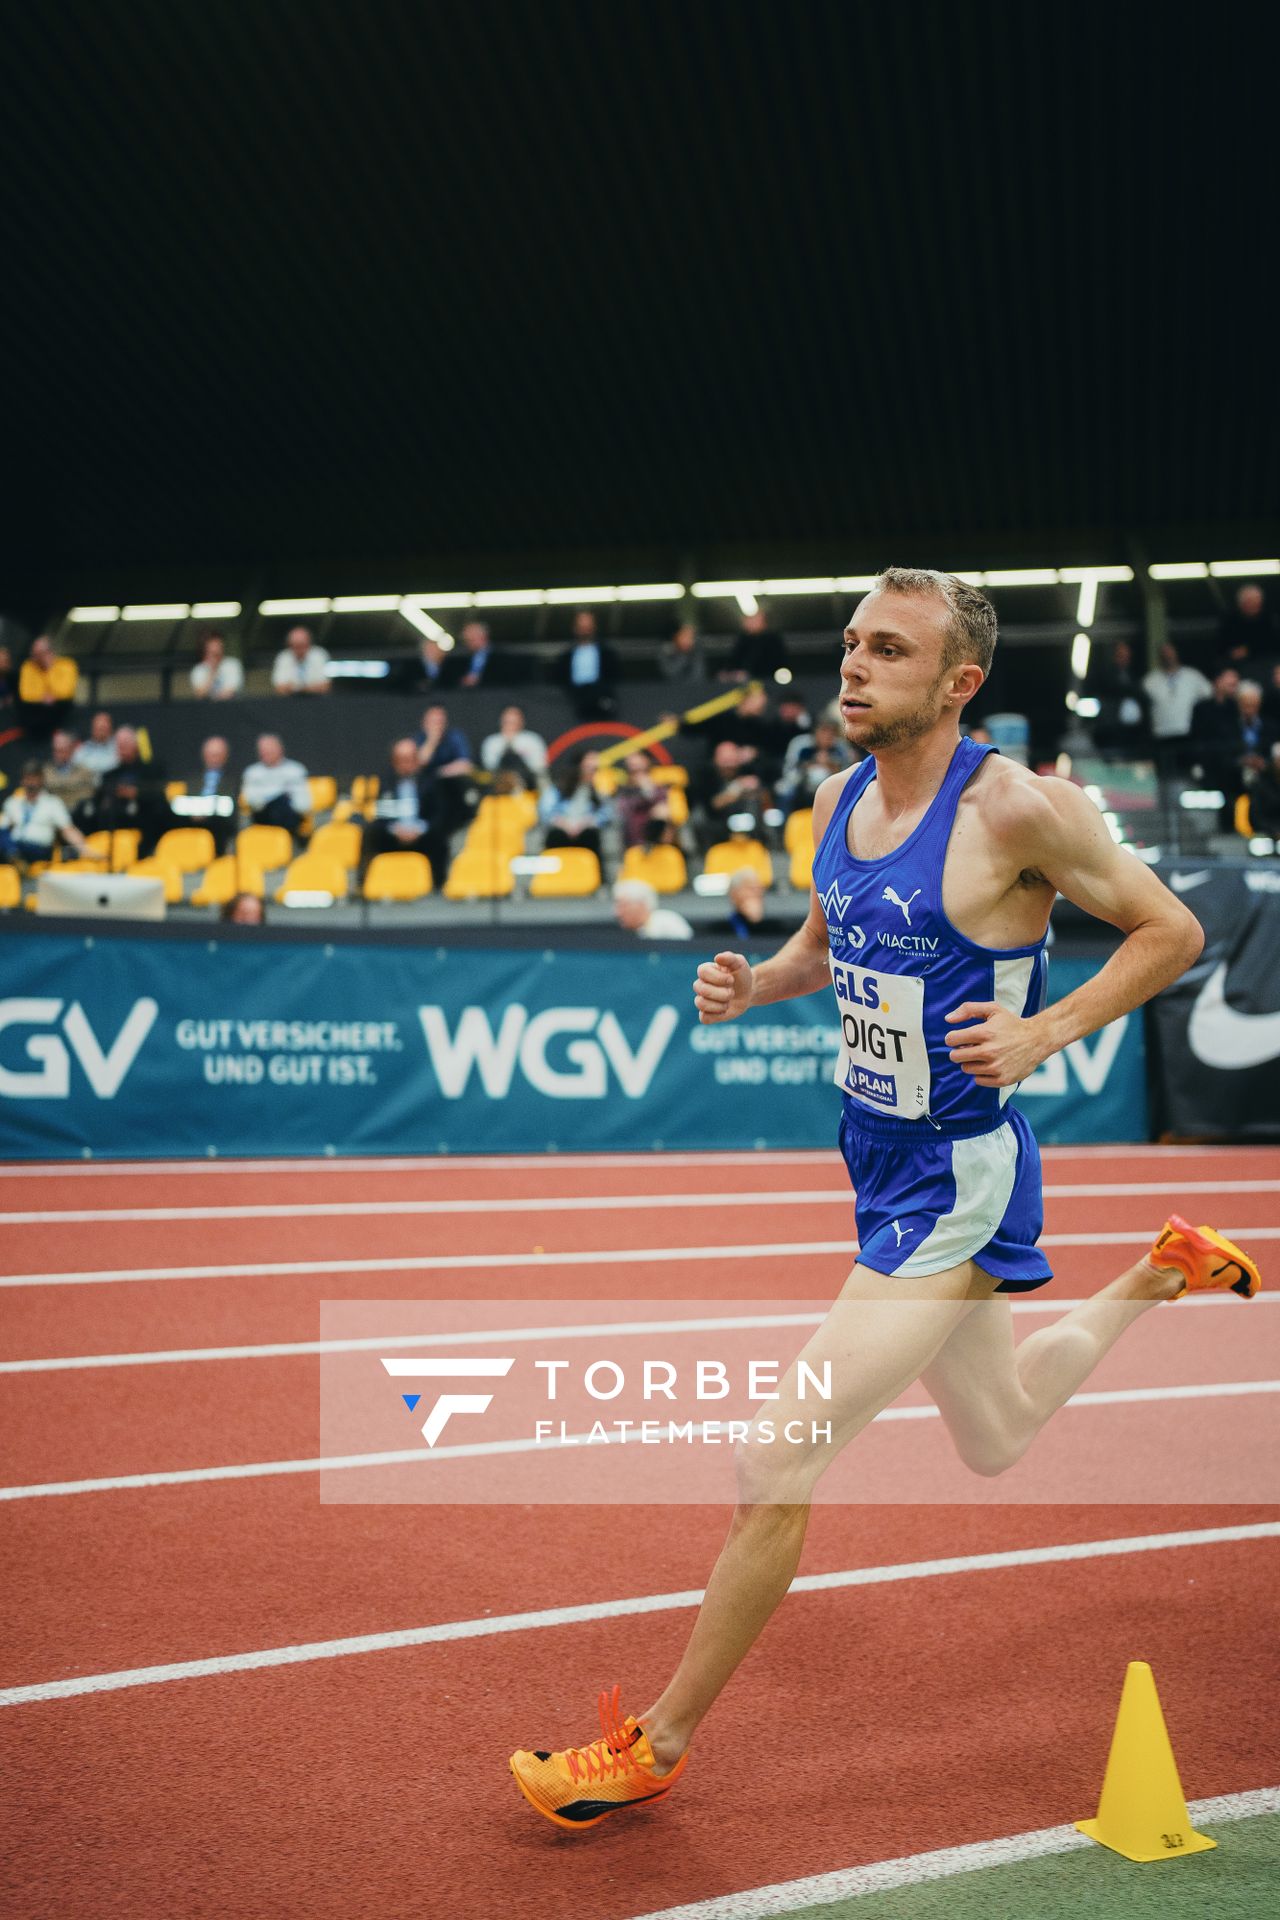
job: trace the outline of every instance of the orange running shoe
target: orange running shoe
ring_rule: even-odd
[[[1261,1284],[1259,1269],[1254,1261],[1230,1240],[1208,1226],[1192,1227],[1178,1215],[1169,1218],[1146,1256],[1151,1265],[1176,1268],[1183,1273],[1185,1283],[1182,1293],[1231,1289],[1247,1299],[1256,1294]]]
[[[578,1832],[625,1808],[650,1804],[664,1797],[686,1766],[687,1752],[662,1777],[654,1774],[654,1757],[644,1730],[633,1716],[620,1719],[620,1688],[615,1686],[611,1694],[603,1690],[597,1699],[602,1736],[588,1745],[557,1752],[519,1750],[510,1757],[510,1767],[520,1791],[534,1809],[558,1826]]]

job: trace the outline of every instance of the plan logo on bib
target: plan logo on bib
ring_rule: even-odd
[[[15,1099],[70,1099],[72,1090],[71,1060],[74,1056],[98,1099],[114,1099],[150,1032],[159,1010],[156,1000],[147,997],[136,1000],[118,1033],[105,1051],[78,1000],[72,1002],[63,1015],[63,1000],[43,997],[15,997],[0,1001],[0,1035],[9,1028],[34,1028],[21,1049],[30,1065],[0,1065],[0,1097]]]

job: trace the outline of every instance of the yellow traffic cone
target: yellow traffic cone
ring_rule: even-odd
[[[1192,1828],[1151,1668],[1145,1661],[1131,1661],[1127,1670],[1096,1818],[1074,1822],[1079,1831],[1132,1861],[1147,1862],[1213,1849],[1218,1843]]]

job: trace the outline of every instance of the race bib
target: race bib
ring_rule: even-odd
[[[836,1058],[834,1080],[840,1089],[883,1113],[915,1120],[927,1114],[930,1094],[930,1071],[924,1032],[924,979],[883,971],[874,971],[830,958],[840,1017],[843,1051]]]

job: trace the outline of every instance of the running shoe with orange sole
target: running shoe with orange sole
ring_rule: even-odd
[[[1245,1252],[1224,1236],[1208,1226],[1192,1227],[1182,1217],[1171,1215],[1146,1256],[1151,1265],[1176,1268],[1183,1274],[1185,1283],[1181,1294],[1229,1289],[1248,1299],[1258,1293],[1261,1284],[1259,1268]]]
[[[634,1716],[620,1717],[620,1688],[616,1686],[611,1693],[602,1690],[597,1700],[602,1737],[584,1746],[561,1751],[519,1750],[510,1757],[510,1767],[519,1789],[531,1806],[551,1822],[570,1831],[581,1831],[624,1809],[651,1804],[665,1797],[685,1767],[687,1752],[661,1777],[654,1772],[655,1761],[646,1733]]]

